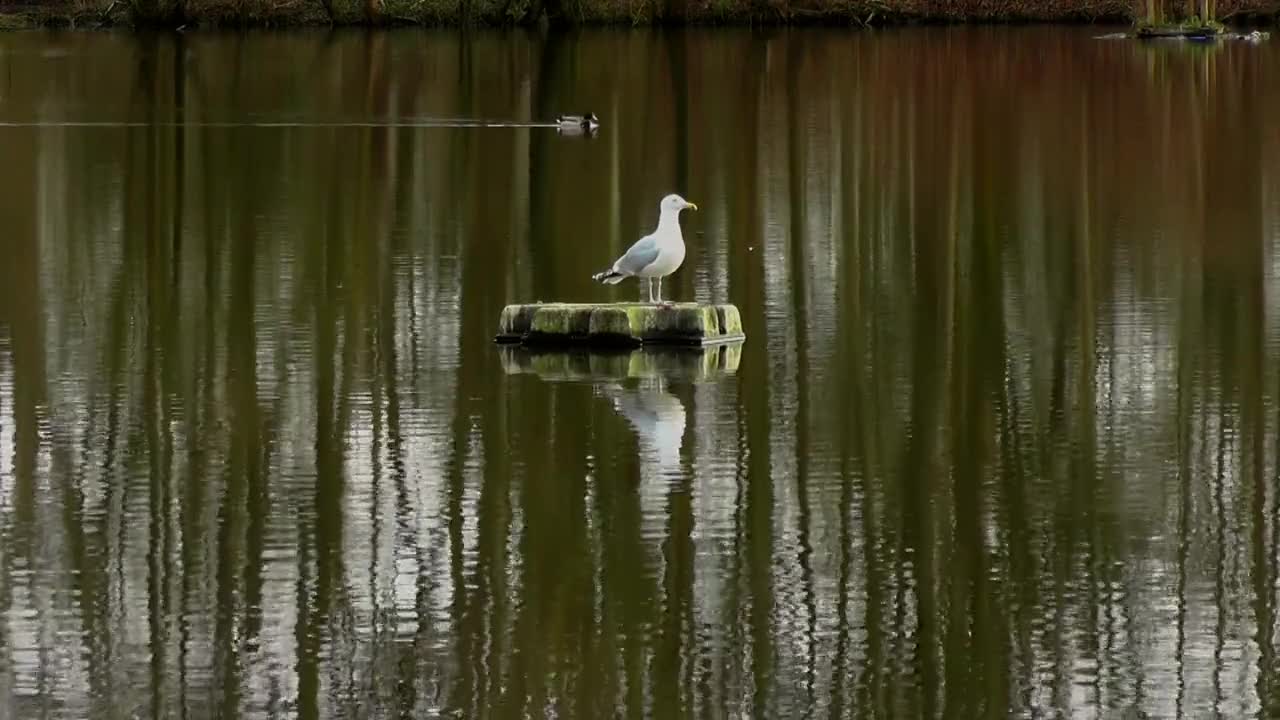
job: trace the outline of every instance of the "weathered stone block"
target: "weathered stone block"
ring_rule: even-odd
[[[591,303],[512,304],[504,308],[499,319],[498,342],[549,345],[627,346],[648,345],[708,345],[745,340],[739,311],[732,305],[701,305],[694,303],[675,304],[670,306],[634,303],[595,304]]]

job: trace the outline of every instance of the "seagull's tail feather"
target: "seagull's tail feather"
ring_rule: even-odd
[[[593,280],[607,284],[617,284],[624,280],[626,276],[612,269],[592,275]]]

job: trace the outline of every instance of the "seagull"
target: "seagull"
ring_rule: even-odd
[[[608,284],[616,284],[630,276],[645,279],[649,284],[649,303],[671,305],[661,301],[661,279],[679,268],[685,256],[685,247],[679,223],[679,213],[687,207],[697,211],[697,205],[687,201],[678,194],[670,194],[661,199],[658,225],[654,232],[640,239],[615,261],[611,269],[592,275],[593,280]]]

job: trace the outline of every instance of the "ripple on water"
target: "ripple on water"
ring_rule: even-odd
[[[1280,216],[1274,135],[1228,111],[1245,103],[1272,118],[1279,95],[1220,78],[1273,79],[1266,52],[1136,56],[1063,29],[914,31],[851,40],[839,33],[644,35],[581,33],[546,46],[576,59],[545,78],[526,39],[438,34],[430,44],[397,34],[136,43],[127,37],[60,36],[52,65],[44,34],[7,39],[4,113],[17,120],[102,109],[107,125],[134,84],[141,88],[129,126],[11,128],[2,133],[9,187],[0,289],[0,693],[21,716],[345,715],[923,715],[1005,707],[1011,716],[1258,716],[1268,688],[1275,545],[1274,455]],[[705,209],[689,218],[690,258],[673,283],[697,300],[738,302],[750,334],[738,377],[704,385],[623,383],[621,389],[505,377],[489,340],[494,316],[506,301],[634,294],[589,283],[589,267],[653,219],[630,201],[675,182]],[[178,124],[172,95],[222,121],[507,113],[527,119],[544,93],[603,97],[615,117],[647,117],[585,144],[536,130]],[[644,106],[654,69],[686,64],[672,113]],[[282,56],[316,69],[279,94]],[[237,64],[263,72],[171,74],[179,54],[195,69]],[[1186,90],[1190,103],[1167,105],[1169,87]],[[1036,112],[1003,112],[1015,95]]]

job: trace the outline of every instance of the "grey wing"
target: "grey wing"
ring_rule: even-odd
[[[641,239],[631,246],[624,255],[619,258],[613,265],[615,271],[629,275],[635,275],[655,261],[660,253],[657,243],[651,235]]]

